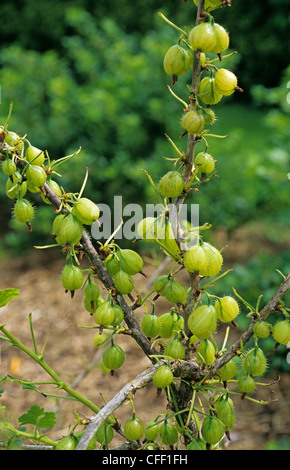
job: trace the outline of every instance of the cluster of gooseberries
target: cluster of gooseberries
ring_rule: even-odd
[[[179,378],[174,376],[174,363],[185,359],[195,363],[204,371],[210,371],[211,366],[226,353],[226,347],[219,349],[214,336],[220,324],[236,325],[235,321],[241,311],[238,302],[232,295],[220,297],[209,294],[204,288],[205,302],[198,297],[186,318],[183,314],[192,295],[191,289],[176,280],[174,268],[183,269],[190,275],[194,274],[202,281],[219,275],[223,264],[223,257],[221,251],[195,234],[185,230],[181,238],[184,242],[195,241],[188,249],[183,250],[174,235],[174,230],[169,217],[170,212],[167,203],[186,195],[193,184],[203,182],[206,175],[212,174],[215,168],[215,160],[206,147],[204,152],[197,152],[192,163],[195,170],[189,183],[185,182],[179,170],[174,169],[166,173],[155,188],[164,204],[164,211],[159,217],[147,217],[138,224],[137,231],[141,239],[158,243],[161,248],[176,264],[169,274],[159,276],[154,282],[153,291],[152,312],[144,315],[140,323],[141,331],[152,346],[157,344],[160,348],[160,353],[156,355],[157,365],[151,380],[159,392],[164,389],[170,398],[176,391]],[[46,153],[31,145],[29,141],[2,127],[2,135],[8,147],[2,158],[2,171],[7,176],[6,195],[14,201],[14,215],[17,221],[30,225],[35,212],[34,206],[26,197],[27,192],[39,193],[46,204],[52,204],[45,191],[45,183],[59,199],[60,203],[52,225],[52,236],[66,255],[66,262],[61,274],[62,287],[73,294],[81,288],[84,294],[84,308],[92,316],[99,331],[93,340],[97,348],[104,348],[102,356],[103,370],[114,371],[121,368],[126,358],[123,350],[114,340],[125,322],[123,309],[116,303],[116,292],[133,300],[132,293],[135,289],[134,276],[143,270],[143,258],[133,250],[121,248],[113,242],[108,245],[108,252],[104,260],[104,265],[113,282],[114,290],[109,290],[107,298],[103,298],[100,289],[94,278],[94,269],[82,269],[77,255],[83,234],[84,226],[90,226],[99,218],[99,208],[94,202],[80,195],[66,194],[53,178],[55,173]],[[142,448],[152,449],[178,445],[179,441],[186,445],[188,450],[216,449],[224,436],[229,434],[235,423],[235,412],[228,383],[234,383],[242,398],[256,389],[256,378],[264,374],[267,367],[267,361],[259,342],[271,334],[276,343],[286,345],[290,339],[290,325],[288,309],[284,309],[285,318],[272,326],[252,312],[255,323],[253,330],[254,346],[246,351],[240,350],[238,354],[220,367],[218,371],[199,392],[202,400],[197,403],[192,399],[187,424],[180,417],[182,410],[175,413],[171,408],[146,425],[135,413],[134,404],[132,416],[124,424],[124,435],[129,440],[139,441],[145,439]],[[226,3],[216,0],[205,0],[205,19],[168,50],[164,58],[164,70],[176,81],[178,77],[186,74],[194,63],[194,57],[199,59],[202,74],[209,72],[209,76],[201,77],[196,95],[191,91],[191,104],[187,106],[181,120],[185,132],[200,137],[206,136],[205,126],[214,123],[215,114],[211,107],[219,102],[223,96],[230,96],[237,88],[237,78],[230,70],[216,67],[215,60],[205,54],[220,55],[229,48],[229,36],[226,30],[216,22],[209,12]],[[102,446],[107,446],[115,436],[112,424],[106,421],[98,429],[91,444],[93,449],[97,441]],[[56,450],[73,449],[77,446],[78,438],[73,433],[63,438],[56,446]],[[157,314],[156,303],[158,297],[162,297],[171,304],[166,313]],[[215,396],[207,393],[212,384],[215,391],[220,390]],[[195,424],[195,432],[187,425],[192,419]],[[185,161],[182,154],[180,162],[182,167]],[[201,182],[198,176],[199,172],[202,176]]]
[[[178,77],[186,74],[191,68],[196,66],[193,57],[198,51],[199,65],[201,70],[201,74],[198,89],[192,95],[193,106],[187,104],[181,119],[181,123],[185,133],[199,135],[206,133],[205,126],[213,124],[215,120],[215,113],[212,106],[220,102],[223,97],[231,95],[237,90],[242,90],[238,86],[238,81],[236,75],[231,71],[223,67],[216,66],[216,59],[211,57],[217,55],[221,61],[223,58],[222,54],[228,50],[230,42],[229,34],[223,26],[215,22],[214,18],[209,12],[222,5],[223,2],[217,1],[205,1],[205,16],[202,22],[191,29],[189,33],[183,31],[178,42],[169,48],[164,57],[163,65],[165,72],[171,75],[173,84],[177,81]],[[214,168],[214,164],[211,169],[207,173],[212,172]]]

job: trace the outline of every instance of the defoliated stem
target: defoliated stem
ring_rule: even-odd
[[[33,328],[32,321],[32,315],[30,312],[29,317],[30,329],[33,343],[34,347],[34,351],[37,356],[39,357],[39,355],[36,342]]]

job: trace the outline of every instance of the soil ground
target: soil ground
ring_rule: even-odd
[[[28,346],[32,347],[28,316],[31,312],[36,341],[40,350],[45,343],[46,360],[63,379],[71,384],[84,371],[88,372],[78,385],[76,389],[101,407],[105,401],[109,401],[121,387],[151,364],[131,338],[119,335],[117,341],[124,349],[126,356],[125,365],[112,376],[102,372],[98,361],[90,370],[90,362],[95,360],[97,351],[93,343],[93,338],[98,330],[82,328],[76,325],[93,326],[93,319],[83,307],[83,295],[77,291],[73,299],[63,290],[60,280],[60,273],[64,263],[62,256],[35,250],[19,259],[8,259],[0,262],[0,288],[17,287],[22,294],[0,310],[0,322],[5,324],[7,329]],[[289,410],[290,398],[289,394],[290,378],[288,374],[282,374],[279,381],[268,387],[259,387],[254,395],[255,399],[267,401],[270,396],[273,401],[265,406],[248,400],[235,400],[236,424],[231,433],[231,441],[226,441],[225,448],[229,450],[266,450],[267,441],[287,439],[289,445]],[[6,408],[7,417],[17,426],[17,418],[28,410],[31,405],[36,404],[48,411],[56,411],[58,420],[51,437],[57,439],[68,433],[69,426],[74,422],[73,410],[82,415],[89,417],[93,414],[78,403],[67,400],[57,402],[33,391],[23,391],[21,385],[16,383],[3,384],[5,389],[1,402]],[[43,370],[28,357],[15,348],[5,348],[4,340],[0,340],[1,351],[0,377],[8,373],[20,379],[43,382],[50,380]],[[137,415],[146,423],[164,411],[165,398],[163,393],[158,397],[154,386],[150,385],[145,389],[137,392],[134,399]],[[115,413],[123,426],[126,419],[131,416],[131,406],[122,405]],[[160,297],[157,303],[159,313],[165,312],[168,306]],[[136,279],[138,288],[148,281],[142,276],[137,274]],[[263,382],[270,383],[277,380],[278,375],[263,378]],[[149,277],[153,271],[153,266],[149,264],[143,269]],[[136,316],[141,318],[144,313],[136,311]],[[116,438],[116,444],[123,442],[123,438]],[[55,392],[46,387],[46,391]]]

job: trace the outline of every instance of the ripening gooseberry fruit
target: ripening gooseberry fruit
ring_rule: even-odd
[[[197,168],[198,166],[198,172],[208,174],[212,172],[215,168],[215,163],[214,159],[211,155],[206,152],[201,152],[196,155],[196,156],[194,160],[194,163]]]
[[[121,324],[124,318],[124,314],[122,308],[119,306],[114,304],[112,305],[115,315],[113,322],[110,324],[113,326],[117,326]]]
[[[125,354],[123,350],[120,346],[113,343],[104,351],[103,356],[103,363],[105,367],[109,370],[115,370],[121,367],[125,361]]]
[[[157,227],[157,236],[160,241],[164,247],[164,251],[168,254],[167,255],[173,259],[180,258],[180,249],[177,243],[175,238],[174,231],[171,224],[168,219],[165,219],[165,223],[163,224],[160,223]]]
[[[91,225],[99,218],[100,212],[98,207],[94,202],[87,198],[82,197],[78,201],[74,206],[72,210],[72,213],[80,220],[82,224],[89,225]]]
[[[226,426],[228,430],[232,429],[235,423],[235,415],[233,407],[233,403],[231,399],[230,399],[227,394],[226,396],[221,398],[218,403],[216,410],[218,419]]]
[[[55,218],[52,225],[52,232],[54,235],[58,235],[61,225],[61,223],[65,217],[67,215],[63,213],[59,213]]]
[[[160,193],[165,197],[167,197],[171,198],[179,196],[182,192],[184,187],[184,185],[182,177],[178,171],[169,171],[168,173],[163,176],[160,180],[158,185]]]
[[[32,165],[36,165],[40,166],[43,165],[45,158],[44,152],[39,149],[36,147],[29,144],[26,150],[25,154],[25,158],[27,161],[32,163]]]
[[[160,433],[162,440],[163,444],[171,446],[171,445],[175,444],[178,440],[178,433],[175,427],[166,420],[160,424]]]
[[[219,250],[218,250],[212,245],[207,242],[203,242],[203,247],[207,254],[208,258],[208,263],[207,267],[199,272],[201,276],[205,276],[209,277],[214,276],[218,274],[221,268],[223,262],[223,258]]]
[[[192,335],[191,337],[190,335],[190,339],[189,344],[192,345],[199,339],[196,335]]]
[[[173,312],[169,312],[163,314],[158,317],[159,318],[159,322],[158,333],[160,337],[165,338],[169,338],[173,336],[178,330],[183,329],[184,325],[184,320],[182,316],[177,314]]]
[[[222,366],[219,371],[221,378],[222,381],[227,381],[231,379],[235,376],[236,372],[236,364],[234,360],[232,358],[230,361]]]
[[[286,346],[290,340],[290,321],[287,319],[277,322],[273,327],[272,334],[277,343],[282,344]]]
[[[100,295],[100,291],[99,287],[95,282],[90,279],[89,278],[88,282],[85,287],[84,290],[85,297],[90,301],[97,301]]]
[[[15,149],[21,151],[24,145],[23,139],[16,133],[12,131],[7,131],[7,133],[5,137],[5,142],[12,147],[15,147]]]
[[[223,423],[217,418],[212,414],[210,414],[205,417],[202,423],[201,430],[202,436],[205,441],[211,445],[216,444],[223,438],[225,430],[225,427]]]
[[[172,303],[174,304],[181,303],[185,302],[185,301],[187,297],[187,290],[184,285],[179,282],[172,280],[164,286],[164,294],[167,300]]]
[[[158,367],[153,376],[153,381],[154,385],[158,388],[165,388],[172,383],[173,379],[173,374],[169,366],[165,365]]]
[[[215,44],[209,52],[217,54],[219,54],[223,52],[227,49],[228,49],[230,40],[229,38],[229,34],[227,32],[224,27],[217,23],[214,23],[212,27],[213,29],[215,40]]]
[[[46,172],[42,166],[34,165],[29,165],[26,170],[25,173],[26,178],[28,183],[29,184],[38,188],[42,187],[46,181],[47,177],[47,176]]]
[[[156,234],[156,229],[157,219],[153,217],[146,217],[139,222],[137,226],[137,232],[140,238],[141,238],[146,241],[153,241]]]
[[[115,278],[115,286],[119,293],[124,294],[130,294],[134,288],[134,283],[130,275],[125,272],[126,271],[119,270],[116,275]]]
[[[55,194],[59,197],[61,197],[62,194],[61,189],[57,182],[53,180],[50,177],[50,179],[46,181],[49,186]],[[45,202],[47,204],[51,204],[50,200],[41,192],[41,197],[44,203]]]
[[[6,183],[5,190],[7,196],[11,199],[17,199],[19,196],[24,197],[27,191],[27,183],[26,181],[22,181],[22,176],[17,170],[12,176],[8,178]]]
[[[14,174],[17,169],[16,163],[15,163],[14,159],[6,158],[2,163],[2,170],[5,175],[10,176]]]
[[[102,333],[98,333],[94,335],[93,340],[93,345],[97,348],[102,348],[104,346],[107,339],[107,335],[103,332]]]
[[[188,319],[188,327],[192,334],[196,336],[201,339],[207,339],[215,331],[217,324],[217,317],[216,312],[214,307],[210,305],[201,305],[194,310],[190,315]]]
[[[61,276],[62,284],[65,290],[70,291],[74,291],[80,289],[82,286],[84,279],[83,271],[77,266],[73,265],[73,263],[72,262],[68,262],[64,267],[62,270]]]
[[[112,426],[113,425],[111,425],[105,421],[99,426],[95,436],[97,441],[102,445],[109,444],[112,440],[114,436],[114,432]]]
[[[203,110],[203,114],[205,123],[207,126],[207,124],[211,124],[215,121],[216,117],[215,113],[211,108],[207,108]]]
[[[137,441],[143,436],[144,432],[144,427],[143,423],[140,418],[136,417],[137,416],[133,416],[127,420],[124,426],[124,431],[125,437],[129,440],[137,440]]]
[[[142,319],[141,324],[141,328],[143,332],[148,338],[152,338],[158,335],[159,333],[159,326],[160,322],[158,316],[152,312],[151,314],[147,315]]]
[[[121,269],[127,273],[127,274],[132,275],[139,273],[142,270],[143,266],[143,260],[139,254],[134,251],[130,249],[120,249],[118,254],[119,258],[120,264]]]
[[[158,436],[160,431],[159,425],[156,421],[152,421],[148,423],[145,428],[145,439],[149,441],[154,441],[156,440]]]
[[[83,301],[85,309],[91,314],[94,314],[96,310],[98,307],[102,302],[100,304],[99,300],[90,300],[86,297],[85,296]]]
[[[158,277],[154,282],[154,289],[158,294],[163,295],[164,295],[164,289],[166,285],[170,282],[170,280],[167,275],[165,275]]]
[[[270,331],[269,324],[265,321],[259,320],[259,321],[255,323],[253,328],[254,334],[258,337],[263,339],[268,337],[270,335]]]
[[[260,348],[256,346],[249,351],[243,359],[243,369],[245,373],[249,372],[248,373],[255,377],[255,376],[259,376],[263,374],[265,372],[267,364],[265,356],[263,352]]]
[[[223,322],[228,322],[232,321],[236,318],[239,313],[239,306],[237,302],[233,297],[229,296],[225,296],[221,299],[218,299],[215,304],[215,308],[219,319]]]
[[[27,188],[29,192],[34,193],[40,193],[40,187],[38,187],[34,185],[32,185],[28,180],[27,182]]]
[[[216,44],[216,36],[213,27],[210,23],[205,22],[193,27],[188,36],[188,40],[194,51],[195,50],[199,50],[204,53],[212,51]]]
[[[194,272],[202,270],[206,268],[208,263],[208,258],[206,252],[203,247],[202,245],[196,244],[198,245],[194,245],[187,250],[184,256],[184,266],[186,270],[190,272]]]
[[[205,122],[203,114],[197,111],[192,109],[184,113],[182,117],[181,123],[184,129],[190,134],[197,134],[201,132],[204,127]]]
[[[185,355],[185,351],[184,347],[177,337],[174,338],[169,340],[166,345],[164,349],[164,355],[168,356],[174,359],[184,359]]]
[[[237,385],[238,389],[243,393],[250,393],[255,390],[256,383],[249,373],[246,375],[242,376],[238,378]]]
[[[224,68],[221,68],[216,72],[215,77],[215,84],[218,90],[222,95],[227,96],[228,96],[234,93],[237,86],[237,79],[236,75],[232,72]]]
[[[196,355],[198,362],[202,364],[209,365],[213,364],[216,358],[216,352],[215,347],[212,342],[208,339],[204,339],[197,348]]]
[[[54,450],[75,450],[76,447],[78,443],[78,440],[76,436],[72,434],[65,436],[62,438],[60,440],[54,448]]]
[[[112,305],[111,305],[110,301],[105,301],[105,302],[98,306],[94,314],[94,319],[97,324],[101,326],[107,326],[111,325],[115,318],[115,313]]]
[[[28,200],[21,197],[16,201],[13,211],[16,221],[23,223],[27,223],[31,221],[34,215],[35,210],[34,209],[33,205]]]
[[[201,81],[199,87],[199,94],[200,100],[204,103],[208,105],[214,105],[218,103],[222,98],[223,95],[220,92],[217,88],[215,83],[215,79],[210,77],[204,77]]]
[[[68,243],[75,244],[79,242],[82,236],[83,227],[80,221],[70,212],[58,215],[55,220],[52,228],[53,232],[56,236],[56,240],[60,245],[64,245]]]
[[[110,276],[115,277],[120,268],[120,265],[119,260],[116,254],[114,253],[110,253],[107,257],[105,261],[105,265],[110,275]]]
[[[184,48],[177,44],[175,44],[166,52],[163,63],[165,72],[172,76],[181,76],[187,73],[189,69],[192,64],[192,55],[190,51]]]

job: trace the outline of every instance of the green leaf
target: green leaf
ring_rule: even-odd
[[[20,295],[20,291],[18,289],[14,288],[6,288],[8,289],[0,290],[0,308],[4,306],[9,303],[12,299]]]
[[[22,439],[14,436],[12,436],[8,441],[6,448],[6,450],[21,450],[22,448]]]
[[[40,428],[47,428],[45,429],[51,428],[55,425],[56,421],[56,417],[54,412],[44,412],[44,409],[36,405],[32,405],[28,412],[20,416],[19,419],[20,424],[32,424]]]
[[[39,428],[44,428],[46,429],[54,427],[56,423],[56,417],[54,412],[45,412],[43,416],[39,418],[37,424]]]
[[[4,388],[0,388],[0,397],[1,397],[5,390]]]
[[[23,383],[22,386],[23,390],[37,390],[37,387],[33,384],[29,383],[25,384],[27,383]]]

